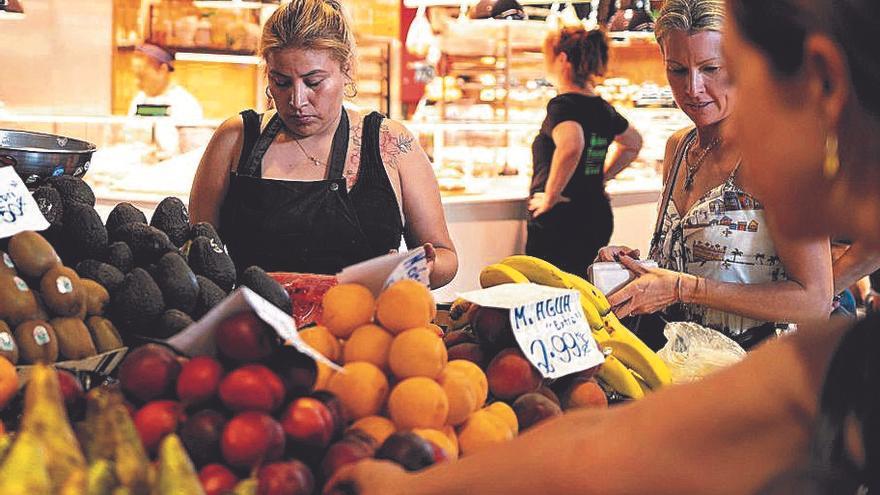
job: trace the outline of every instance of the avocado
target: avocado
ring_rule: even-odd
[[[86,300],[85,307],[87,316],[98,316],[103,315],[109,302],[109,293],[104,287],[94,280],[84,278],[81,282],[86,294]]]
[[[276,280],[271,277],[261,268],[257,266],[250,266],[239,276],[238,286],[246,286],[271,303],[289,315],[292,314],[292,302],[288,293]]]
[[[76,271],[81,278],[93,280],[98,283],[112,293],[123,281],[125,276],[120,270],[113,266],[93,259],[88,259],[80,262],[76,266]]]
[[[134,266],[133,255],[131,249],[125,242],[119,241],[111,243],[108,247],[107,252],[104,262],[115,267],[124,274],[129,273]]]
[[[39,362],[48,363],[53,363],[57,361],[59,352],[57,337],[53,328],[48,322],[41,320],[30,320],[22,323],[17,326],[14,333],[15,339],[18,344],[20,357],[23,364],[35,364]]]
[[[82,179],[67,175],[62,175],[49,178],[46,183],[55,189],[59,192],[65,208],[71,204],[75,203],[84,204],[94,208],[96,202],[96,198],[91,188]]]
[[[125,332],[141,333],[144,328],[148,328],[166,310],[161,291],[156,283],[146,270],[140,268],[136,268],[126,275],[122,283],[111,295],[110,313],[114,322]]]
[[[29,277],[40,277],[52,267],[60,264],[60,258],[51,245],[38,233],[31,231],[24,231],[13,236],[9,242],[9,255],[19,272]]]
[[[226,292],[209,279],[201,275],[196,275],[199,286],[199,292],[197,304],[192,316],[196,319],[200,319],[203,316],[211,309],[228,296]]]
[[[92,316],[87,319],[86,323],[97,351],[103,353],[123,347],[123,342],[116,328],[110,320],[99,316]]]
[[[130,223],[136,223],[147,224],[147,220],[145,214],[140,210],[129,203],[124,202],[118,204],[112,209],[107,218],[106,225],[107,231],[111,233],[121,226]]]
[[[55,331],[58,342],[60,355],[67,360],[78,360],[93,356],[97,354],[97,350],[88,329],[83,321],[77,318],[56,318],[49,321]]]
[[[4,357],[10,361],[13,365],[17,363],[19,358],[19,351],[11,329],[4,321],[0,320],[0,357]]]
[[[165,312],[156,322],[151,328],[152,332],[147,336],[163,339],[169,338],[175,335],[190,325],[194,323],[191,317],[182,311],[174,309],[170,309]]]
[[[93,207],[80,203],[73,203],[65,206],[64,223],[62,230],[65,246],[65,253],[73,259],[64,258],[65,262],[70,263],[85,259],[99,259],[104,256],[108,243],[108,233],[98,214]]]
[[[207,277],[223,290],[227,292],[233,288],[236,278],[236,270],[232,260],[222,247],[212,242],[208,237],[198,237],[193,240],[188,253],[188,262],[194,273]]]
[[[41,212],[51,226],[61,226],[63,222],[64,207],[61,195],[55,188],[47,185],[43,185],[36,189],[32,194]]]
[[[180,310],[188,314],[192,313],[198,300],[199,286],[195,275],[181,255],[172,252],[164,255],[158,262],[152,275],[160,288],[167,308]]]
[[[17,276],[3,275],[0,278],[0,319],[4,320],[12,326],[16,326],[22,322],[33,319],[37,316],[37,305],[34,293],[30,289],[24,280]]]
[[[165,253],[177,250],[166,234],[154,227],[138,223],[130,223],[121,226],[114,231],[110,242],[123,241],[128,245],[132,252],[135,266],[142,267],[155,262]]]
[[[150,225],[166,233],[171,241],[175,246],[180,247],[188,240],[190,233],[190,229],[189,216],[185,205],[178,197],[167,197],[160,202],[155,210],[151,219]]]
[[[40,283],[40,292],[44,303],[50,312],[56,316],[67,317],[75,316],[81,312],[85,303],[86,299],[81,279],[73,269],[59,265],[51,269],[44,274]]]
[[[190,240],[194,240],[198,237],[206,237],[209,239],[213,240],[216,245],[222,247],[224,246],[223,242],[213,225],[207,222],[200,222],[192,226],[190,233]]]
[[[0,251],[0,276],[13,276],[17,275],[17,271],[14,263],[9,255],[4,251]]]

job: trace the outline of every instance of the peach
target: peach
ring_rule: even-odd
[[[257,495],[311,495],[315,489],[315,479],[310,469],[304,464],[296,459],[284,462],[277,462],[265,465],[259,469],[257,476],[258,480]]]
[[[435,454],[433,446],[429,441],[410,431],[404,432],[397,432],[388,437],[378,450],[375,457],[379,459],[389,460],[397,463],[408,471],[416,471],[435,464]]]
[[[525,357],[519,349],[509,348],[499,353],[490,363],[486,372],[490,390],[495,397],[504,400],[513,400],[523,394],[536,391],[542,385],[542,377],[538,371]]]
[[[212,357],[206,356],[199,356],[191,359],[183,365],[177,380],[176,388],[178,399],[186,405],[195,405],[208,401],[216,396],[223,373],[223,369],[220,363]]]
[[[580,379],[574,381],[568,388],[563,396],[563,405],[566,410],[578,408],[608,408],[608,402],[604,391],[594,379]]]
[[[318,375],[317,364],[312,358],[302,353],[292,346],[281,346],[273,355],[268,365],[283,381],[288,397],[296,397],[305,395],[312,391]]]
[[[221,354],[235,361],[242,363],[262,361],[270,356],[278,344],[278,338],[274,330],[250,311],[246,311],[234,315],[226,319],[219,324],[215,332],[215,343]]]
[[[239,478],[228,468],[220,464],[208,464],[199,471],[198,476],[206,495],[222,495],[232,491],[239,482]]]
[[[546,396],[539,393],[528,393],[519,397],[513,404],[513,408],[516,414],[519,428],[521,432],[543,421],[563,414],[561,408]]]
[[[453,346],[448,349],[448,360],[466,360],[472,362],[481,368],[485,369],[487,361],[486,355],[482,348],[478,344],[472,343],[460,343]]]
[[[285,393],[284,384],[278,376],[263,365],[245,365],[227,374],[220,383],[219,390],[220,397],[226,407],[233,411],[255,410],[270,413],[279,408],[283,402]]]
[[[293,445],[323,449],[329,446],[337,429],[333,415],[329,408],[317,398],[301,397],[291,402],[281,416],[280,421],[289,443]]]
[[[354,463],[373,456],[374,450],[368,442],[348,436],[347,437],[331,445],[325,454],[320,466],[322,476],[326,480],[332,477],[334,473],[342,467],[348,464]]]
[[[224,415],[217,411],[209,409],[205,409],[197,412],[184,422],[180,430],[180,437],[194,463],[198,466],[202,466],[220,461],[220,447],[222,435],[227,419]]]
[[[180,402],[165,400],[160,400],[147,403],[138,410],[133,419],[145,449],[151,454],[155,454],[162,439],[167,435],[176,431],[179,423],[185,419]]]
[[[462,330],[455,330],[445,334],[443,337],[444,342],[448,349],[456,345],[464,343],[474,343],[476,342],[473,336],[469,332]]]
[[[478,342],[490,355],[502,349],[516,345],[515,339],[510,325],[509,310],[485,307],[481,307],[474,312],[472,323]]]
[[[163,397],[170,396],[174,388],[174,382],[178,377],[181,366],[173,352],[166,347],[158,344],[147,344],[130,352],[120,366],[118,378],[122,389],[130,396],[144,402]]]
[[[283,454],[285,445],[285,436],[281,425],[269,415],[256,411],[248,411],[239,414],[230,420],[225,426],[221,440],[221,449],[224,459],[232,466],[242,468],[250,468],[261,463],[276,460]]]

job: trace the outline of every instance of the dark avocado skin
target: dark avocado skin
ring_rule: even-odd
[[[287,314],[292,314],[292,303],[289,295],[285,289],[275,280],[271,277],[261,268],[257,266],[251,266],[244,270],[239,278],[238,286],[246,286]]]
[[[181,255],[175,253],[167,253],[159,260],[153,273],[153,277],[162,292],[167,309],[176,309],[191,315],[198,301],[199,285],[195,275]]]
[[[110,306],[111,320],[124,332],[142,334],[144,330],[149,328],[165,312],[165,306],[161,291],[159,287],[147,271],[141,268],[136,268],[126,275],[122,283],[111,295],[111,302]]]
[[[196,276],[200,288],[197,305],[192,316],[196,319],[199,319],[211,309],[222,301],[228,294],[209,279],[201,275]]]
[[[150,225],[157,228],[167,234],[172,243],[177,247],[181,247],[188,240],[190,233],[190,229],[189,216],[186,207],[180,199],[175,197],[168,197],[159,203],[151,219]]]
[[[219,287],[228,293],[233,287],[236,280],[236,269],[232,260],[222,247],[205,237],[198,237],[193,240],[189,250],[188,259],[189,264],[195,274],[204,276],[210,279]]]

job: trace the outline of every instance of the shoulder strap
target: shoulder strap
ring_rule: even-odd
[[[656,246],[659,241],[664,221],[675,185],[683,158],[689,147],[691,142],[696,138],[696,129],[692,129],[681,141],[678,145],[675,151],[672,168],[661,198],[660,207],[658,211],[658,216],[651,244],[652,249]]]
[[[343,108],[338,126],[332,140],[330,162],[328,169],[328,179],[339,179],[343,177],[345,164],[347,156],[349,133],[349,120],[347,110]]]
[[[372,181],[384,175],[384,167],[381,155],[380,144],[380,133],[381,125],[384,117],[381,113],[373,111],[364,118],[361,147],[361,155],[359,169],[359,181],[363,178]]]
[[[261,115],[251,109],[240,112],[243,122],[243,127],[244,131],[242,148],[238,164],[236,171],[243,170],[246,168],[246,163],[252,152],[258,139],[260,134]]]

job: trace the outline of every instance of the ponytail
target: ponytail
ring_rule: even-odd
[[[566,27],[551,38],[554,56],[564,52],[571,66],[571,78],[573,83],[579,86],[583,86],[596,76],[603,76],[606,71],[609,59],[609,43],[606,33],[599,29],[588,31],[582,27]]]

